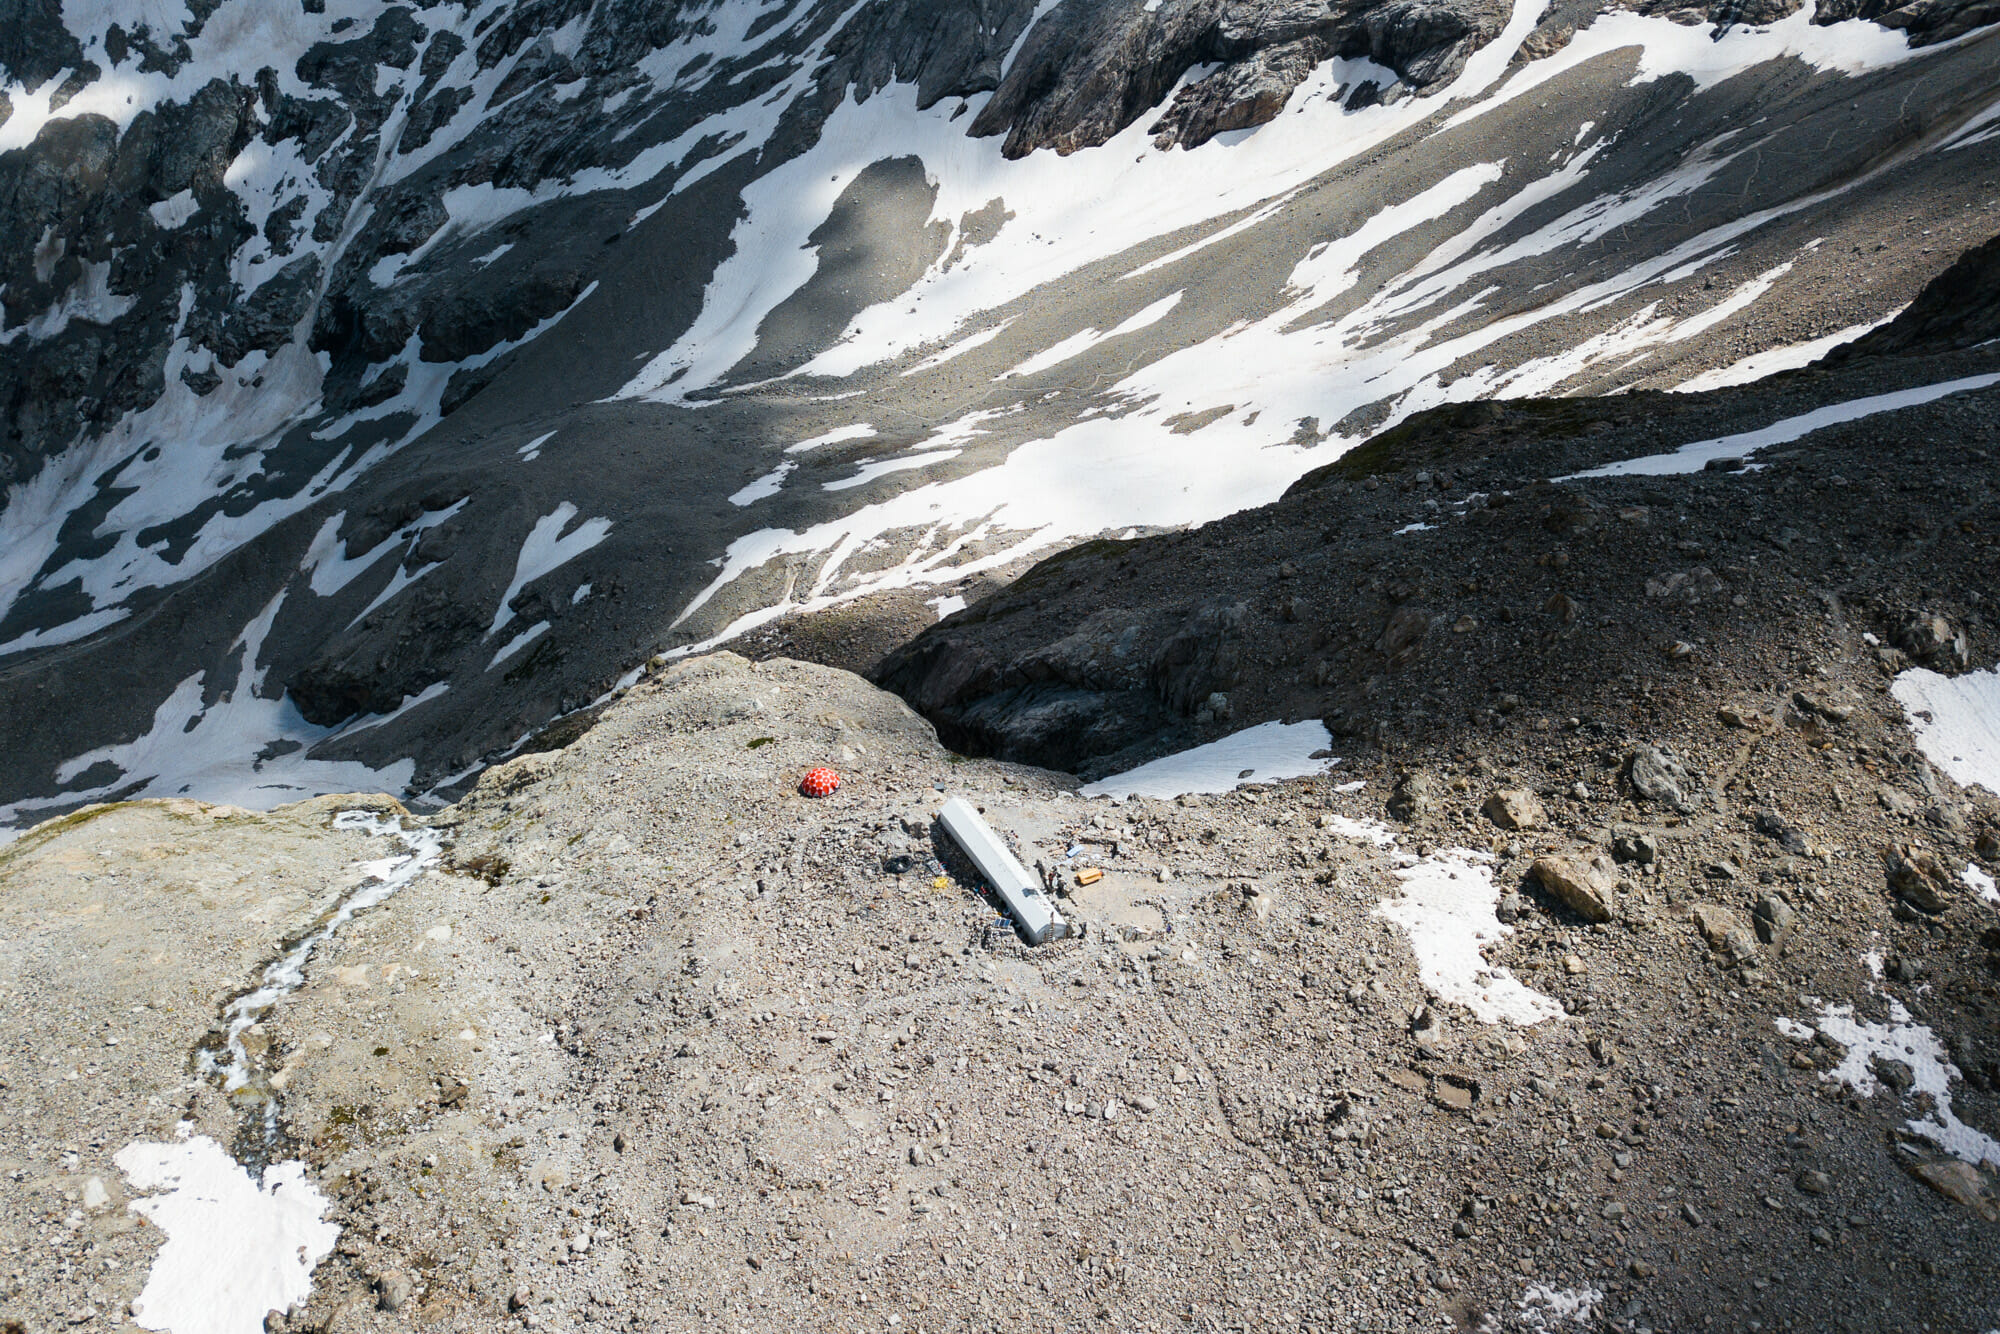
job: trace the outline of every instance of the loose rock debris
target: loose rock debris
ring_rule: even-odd
[[[565,751],[491,772],[468,799],[429,822],[448,855],[323,945],[294,995],[244,1035],[266,1065],[295,1168],[325,1194],[340,1238],[276,1329],[1123,1329],[1691,1328],[1706,1314],[1805,1328],[1896,1324],[1985,1329],[1996,1317],[1989,1172],[1909,1124],[1994,1126],[1988,1039],[1958,1017],[1985,1003],[1978,896],[1964,888],[1941,919],[1899,920],[1878,860],[1795,855],[1770,836],[1731,852],[1751,886],[1706,881],[1691,833],[1629,806],[1603,827],[1575,819],[1566,782],[1524,781],[1554,817],[1546,830],[1496,832],[1479,808],[1502,781],[1469,765],[1412,776],[1349,759],[1335,773],[1200,797],[1085,800],[1063,774],[950,757],[903,704],[836,670],[721,655],[680,663],[641,682]],[[345,893],[380,841],[333,824],[336,799],[256,817],[188,803],[131,803],[25,837],[0,859],[0,982],[10,1117],[0,1128],[0,1230],[14,1267],[0,1312],[33,1328],[113,1323],[158,1268],[161,1239],[125,1207],[136,1192],[114,1155],[185,1132],[233,1145],[245,1119],[187,1059],[239,989]],[[1081,845],[1103,875],[1060,901],[1085,935],[1027,947],[934,829],[947,790],[975,803],[1025,864],[1061,865]],[[1936,1035],[1939,1061],[1898,1088],[1871,1062],[1872,1094],[1830,1075],[1857,1052],[1802,995],[1899,1005]],[[1613,919],[1593,924],[1527,874],[1543,856],[1590,864],[1601,850],[1622,883]],[[856,754],[839,804],[787,800],[802,765],[837,742]],[[1732,913],[1755,956],[1714,951],[1691,916],[1701,902]],[[1792,907],[1787,951],[1760,941],[1750,888]],[[1813,847],[1852,844],[1849,833],[1788,806],[1787,822]],[[1734,775],[1764,789],[1777,756]],[[1392,791],[1410,823],[1381,823]]]

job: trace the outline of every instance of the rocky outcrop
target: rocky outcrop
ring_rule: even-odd
[[[1884,27],[1906,31],[1914,47],[1950,40],[2000,20],[2000,5],[1991,0],[1909,0],[1901,4],[1888,0],[1824,0],[1815,7],[1814,23],[1829,24],[1855,18],[1871,20]]]
[[[1716,808],[1715,758],[1631,726],[1649,681],[1671,680],[1676,698],[1697,672],[1713,702],[1695,711],[1755,730],[1796,713],[1802,735],[1854,745],[1864,695],[1818,678],[1771,696],[1762,662],[1779,647],[1814,642],[1833,658],[1823,617],[1787,600],[1778,577],[1811,585],[1842,569],[1848,615],[1869,634],[1858,667],[1865,683],[1917,662],[1948,673],[1991,657],[1978,521],[1940,533],[1921,570],[1887,557],[1938,524],[1917,491],[1849,485],[1890,440],[1900,452],[1895,470],[1941,468],[1991,513],[1981,459],[1947,442],[1936,417],[1886,416],[1806,437],[1754,472],[1596,478],[1541,482],[1635,450],[1617,444],[1629,434],[1654,451],[1728,430],[1691,394],[1646,399],[1531,400],[1481,405],[1473,431],[1458,427],[1472,412],[1458,405],[1413,418],[1296,485],[1279,501],[1187,533],[1088,545],[1054,559],[886,657],[877,674],[948,734],[976,713],[981,752],[1054,763],[1041,729],[1011,722],[1030,665],[1073,658],[1070,644],[1118,639],[1122,676],[1071,671],[1064,686],[1093,691],[1091,726],[1062,735],[1064,763],[1092,775],[1268,720],[1324,719],[1340,752],[1401,746],[1475,719],[1480,728],[1598,729],[1604,769],[1563,781],[1560,789],[1623,797],[1653,820],[1682,820]],[[1880,554],[1866,566],[1847,566],[1854,555],[1794,540],[1803,528],[1840,532]],[[1852,397],[1851,381],[1802,379],[1793,413]],[[1936,379],[1937,368],[1889,358],[1870,363],[1875,373]],[[1662,531],[1686,568],[1661,572]],[[1539,824],[1502,808],[1498,821],[1510,830]],[[1212,692],[1226,695],[1227,711],[1202,710]],[[1989,409],[1965,405],[1969,430]],[[1152,664],[1142,690],[1134,663]],[[1784,413],[1762,406],[1758,425]]]
[[[1004,663],[990,653],[975,622],[918,639],[887,656],[872,673],[877,682],[905,696],[937,726],[948,742],[971,750],[1053,767],[1096,771],[1135,746],[1151,743],[1193,717],[1204,723],[1229,715],[1228,695],[1249,668],[1244,646],[1252,611],[1241,601],[1223,598],[1188,609],[1157,613],[1108,608],[1091,615],[1072,632]],[[984,619],[1005,619],[1032,605],[1036,580],[1020,593],[983,606]]]
[[[1972,347],[2000,336],[2000,235],[1962,253],[1943,273],[1926,285],[1916,299],[1889,323],[1829,352],[1822,364],[1833,368],[1867,356],[1911,356],[1932,355]]]
[[[945,634],[926,638],[890,655],[876,670],[878,680],[920,704],[948,744],[975,754],[997,754],[1060,768],[1087,766],[1095,756],[1116,753],[1144,740],[1166,722],[1169,706],[1152,682],[1184,685],[1202,670],[1192,661],[1198,650],[1168,666],[1135,650],[1150,637],[1151,616],[1110,608],[1091,617],[1074,632],[1002,666],[969,634]]]
[[[1151,127],[1159,146],[1196,146],[1218,133],[1270,122],[1313,69],[1330,57],[1367,58],[1391,71],[1411,88],[1424,89],[1455,76],[1472,52],[1499,32],[1505,9],[1486,0],[1393,0],[1386,4],[1305,0],[1172,0],[1144,7],[1112,0],[1071,0],[1035,27],[995,95],[972,124],[973,134],[1006,134],[1005,153],[1017,157],[1046,146],[1065,153],[1104,142],[1147,113],[1198,65],[1216,67],[1181,89]]]

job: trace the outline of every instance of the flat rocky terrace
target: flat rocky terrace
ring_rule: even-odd
[[[1879,786],[1959,813],[1959,830],[1927,822],[1919,802],[1829,801],[1790,783],[1829,749],[1824,726],[1786,726],[1782,701],[1742,701],[1737,728],[1716,717],[1675,807],[1634,789],[1624,755],[1557,762],[1502,735],[1471,757],[1348,758],[1322,774],[1181,799],[1086,799],[1066,775],[950,755],[901,701],[833,668],[715,654],[651,672],[569,748],[492,769],[464,802],[404,832],[334,812],[387,804],[333,797],[263,815],[186,803],[141,802],[66,816],[0,853],[1,1317],[25,1328],[131,1329],[131,1302],[159,1311],[176,1222],[134,1185],[133,1164],[210,1139],[250,1163],[303,1161],[303,1180],[248,1194],[255,1204],[323,1190],[333,1232],[299,1233],[312,1276],[267,1328],[902,1330],[1987,1329],[2000,1320],[2000,1249],[1990,1179],[1961,1158],[1996,1128],[1992,906],[1951,875],[1991,808],[1925,768],[1883,773]],[[948,793],[976,803],[1028,861],[1057,869],[1080,936],[1028,949],[980,894],[931,821]],[[358,886],[405,874],[405,888],[340,925],[306,962],[300,987],[240,1035],[242,1088],[226,1097],[212,1074],[227,1005]],[[1607,923],[1583,918],[1528,871],[1538,858],[1558,858],[1607,902]],[[1892,896],[1876,843],[1933,847]],[[1779,833],[1738,834],[1737,814],[1792,791]],[[846,782],[823,802],[795,791],[808,765],[833,764]],[[1886,699],[1843,724],[1895,731]]]

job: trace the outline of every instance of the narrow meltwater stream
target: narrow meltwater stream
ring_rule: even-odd
[[[303,934],[289,943],[279,957],[264,967],[257,986],[232,1000],[222,1013],[226,1025],[220,1042],[205,1046],[197,1053],[197,1069],[220,1082],[226,1096],[260,1127],[261,1135],[245,1134],[239,1156],[264,1165],[279,1144],[278,1098],[269,1083],[269,1074],[251,1052],[245,1035],[305,983],[307,966],[316,951],[359,913],[382,904],[438,861],[443,839],[431,829],[404,829],[399,819],[350,810],[335,815],[332,827],[396,839],[402,852],[359,863],[360,881]]]
[[[305,984],[307,966],[318,949],[359,913],[380,905],[437,862],[444,842],[433,830],[404,828],[401,819],[348,810],[333,817],[333,828],[394,840],[400,851],[357,864],[358,881],[261,971],[257,984],[224,1007],[224,1031],[197,1048],[196,1069],[218,1083],[245,1119],[234,1153],[184,1123],[174,1142],[133,1142],[114,1157],[141,1196],[129,1205],[167,1235],[130,1314],[139,1327],[175,1334],[257,1334],[270,1311],[291,1309],[310,1299],[313,1271],[331,1252],[341,1228],[323,1217],[329,1204],[302,1161],[276,1161],[284,1147],[278,1100],[263,1059],[265,1048],[248,1040],[249,1032]]]

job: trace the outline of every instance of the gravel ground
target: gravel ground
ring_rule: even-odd
[[[247,1044],[282,1131],[267,1156],[304,1159],[343,1231],[306,1301],[272,1328],[1215,1329],[1605,1328],[1986,1329],[2000,1319],[1992,1205],[1910,1126],[1940,1109],[1884,1065],[1869,1094],[1840,1084],[1838,1043],[1784,1036],[1777,1019],[1814,1024],[1829,1001],[1881,1022],[1896,1000],[1952,1054],[1951,1111],[1969,1127],[1995,1129],[1991,907],[1950,886],[1939,915],[1896,906],[1874,847],[1892,840],[1983,863],[1991,800],[1868,746],[1909,747],[1880,696],[1836,726],[1786,726],[1783,695],[1742,700],[1750,727],[1689,713],[1682,811],[1635,793],[1608,738],[1534,726],[1422,766],[1355,755],[1324,776],[1182,800],[1084,800],[1066,775],[949,755],[902,702],[832,668],[719,654],[655,671],[565,750],[510,762],[432,823],[450,842],[436,868],[340,929]],[[8,1277],[0,1313],[30,1329],[118,1327],[158,1242],[129,1212],[112,1153],[179,1120],[258,1161],[263,1123],[256,1097],[224,1101],[192,1061],[228,1000],[398,839],[328,828],[337,799],[257,818],[142,802],[21,840],[0,865],[14,946],[4,1037],[12,1119],[0,1192]],[[1495,882],[1465,909],[1493,938],[1486,959],[1555,1003],[1538,1024],[1485,1023],[1426,983],[1407,932],[1379,911],[1403,893],[1397,869],[1452,847],[1486,853]],[[1031,949],[1015,939],[930,822],[947,793],[976,801],[1030,862],[1058,865],[1082,936]],[[1591,925],[1525,875],[1536,857],[1610,857],[1616,834],[1655,860],[1617,862],[1614,920]],[[100,1013],[145,1052],[109,1089],[58,1069]],[[145,971],[103,969],[104,920],[128,916],[179,941]],[[1505,830],[1483,808],[1497,790],[1531,794],[1542,820]],[[1751,905],[1779,893],[1797,917],[1775,944],[1756,939]],[[846,781],[823,802],[797,795],[799,774],[826,762]],[[1781,810],[1799,851],[1743,822],[1750,810]],[[1692,910],[1739,914],[1711,949]],[[65,911],[85,874],[104,912]],[[1875,762],[1890,807],[1845,767]],[[79,1010],[51,1035],[42,1017],[57,1003]]]

